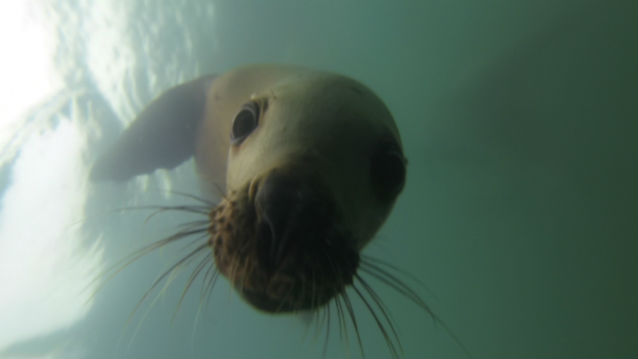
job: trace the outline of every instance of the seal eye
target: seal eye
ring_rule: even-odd
[[[400,150],[394,145],[383,145],[373,154],[371,169],[371,174],[373,186],[379,199],[386,202],[395,198],[402,189],[405,181],[406,169],[406,160]]]
[[[237,114],[233,122],[230,139],[232,144],[239,144],[257,127],[259,115],[259,107],[257,103],[252,101],[243,105],[241,109]]]

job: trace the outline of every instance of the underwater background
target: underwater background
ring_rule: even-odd
[[[90,166],[144,106],[165,89],[202,74],[219,73],[243,64],[268,62],[296,64],[345,74],[366,83],[385,101],[396,119],[409,163],[406,187],[388,221],[364,252],[386,260],[419,279],[402,276],[452,332],[407,299],[381,283],[373,285],[391,311],[406,357],[568,357],[636,357],[638,353],[638,2],[631,0],[494,1],[297,1],[25,0],[0,3],[0,288],[0,357],[360,357],[352,326],[341,336],[336,319],[330,325],[303,315],[268,315],[252,309],[221,279],[205,303],[200,302],[201,282],[196,282],[177,307],[192,268],[184,270],[137,305],[156,278],[185,253],[180,246],[164,248],[135,261],[110,279],[102,274],[138,248],[170,234],[191,216],[162,213],[147,221],[148,212],[117,210],[130,206],[183,204],[188,199],[170,194],[171,189],[199,194],[192,160],[171,171],[162,170],[123,184],[93,184],[87,179]],[[353,301],[366,357],[386,357],[390,354],[376,324],[361,302]]]

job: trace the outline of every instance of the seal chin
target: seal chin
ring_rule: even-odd
[[[315,309],[325,304],[351,284],[359,263],[359,253],[354,247],[354,240],[341,223],[341,217],[330,192],[319,180],[320,176],[312,175],[296,169],[274,169],[242,190],[231,194],[211,212],[210,241],[218,268],[231,282],[246,300],[256,308],[269,312],[285,312]]]

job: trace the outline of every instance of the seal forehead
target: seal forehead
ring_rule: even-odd
[[[252,99],[264,99],[268,105],[260,119],[260,124],[253,137],[247,140],[246,147],[252,142],[281,146],[274,141],[290,143],[289,145],[282,144],[281,148],[297,147],[295,151],[301,148],[331,146],[341,148],[345,151],[351,151],[349,142],[356,140],[360,143],[367,141],[374,141],[379,137],[390,137],[399,141],[397,131],[390,113],[382,102],[369,90],[357,82],[345,77],[331,74],[309,73],[310,74],[292,76],[259,93],[253,94]],[[338,146],[337,142],[345,142]]]
[[[351,79],[337,75],[317,73],[297,74],[284,78],[263,91],[252,94],[250,99],[268,104],[260,115],[258,128],[239,146],[231,146],[229,152],[229,183],[244,183],[261,170],[276,166],[295,157],[307,157],[314,154],[333,163],[349,159],[358,160],[367,155],[377,142],[390,140],[400,142],[392,117],[383,103],[368,89]]]

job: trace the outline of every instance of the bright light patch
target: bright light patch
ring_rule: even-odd
[[[39,131],[27,137],[25,129],[26,114],[62,88],[63,84],[53,61],[57,44],[56,35],[47,24],[39,3],[31,1],[2,1],[0,5],[0,79],[0,166],[18,154],[10,170],[9,188],[0,188],[1,199],[0,208],[0,350],[22,340],[46,334],[69,325],[81,318],[90,309],[91,280],[101,264],[101,251],[98,245],[85,249],[78,223],[81,219],[86,198],[86,170],[82,155],[86,149],[86,136],[77,124],[83,119],[67,118],[60,119],[56,128],[31,128]],[[18,133],[27,140],[22,143],[14,143],[11,151],[7,150],[8,141]]]
[[[53,62],[54,54],[57,45],[56,38],[45,25],[41,15],[33,1],[1,1],[0,6],[0,46],[2,53],[0,60],[0,113],[0,150],[8,140],[20,127],[23,116],[29,108],[37,104],[56,91],[62,88],[62,82],[57,73]],[[4,159],[0,152],[0,162]]]
[[[0,216],[0,286],[2,293],[0,302],[0,348],[35,335],[40,335],[71,324],[83,316],[90,307],[91,279],[101,262],[101,253],[98,247],[83,248],[81,234],[78,230],[78,213],[82,213],[83,206],[86,198],[86,172],[81,156],[85,146],[84,137],[78,127],[68,121],[61,121],[56,130],[35,137],[23,145],[21,153],[13,168],[11,185],[4,196]]]

